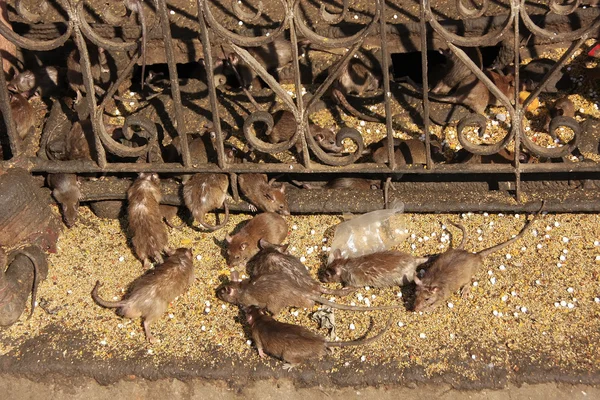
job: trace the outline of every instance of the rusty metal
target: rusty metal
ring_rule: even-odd
[[[262,79],[283,107],[294,115],[298,129],[288,141],[274,144],[260,139],[254,129],[259,122],[267,125],[267,134],[273,129],[273,117],[245,87],[242,92],[254,106],[243,118],[240,131],[247,145],[257,154],[270,155],[286,151],[300,142],[302,150],[297,162],[228,163],[225,152],[226,135],[222,127],[220,89],[215,86],[213,67],[207,68],[206,84],[212,122],[216,138],[216,162],[197,165],[191,158],[187,136],[199,130],[186,124],[176,63],[177,48],[169,19],[167,0],[153,0],[155,20],[148,33],[162,39],[169,73],[171,126],[157,126],[157,122],[140,113],[125,116],[122,128],[124,138],[131,141],[136,135],[146,142],[138,147],[130,147],[114,139],[108,132],[103,118],[107,107],[123,83],[129,80],[140,58],[139,29],[124,28],[121,35],[111,35],[106,27],[86,21],[85,1],[57,0],[68,16],[64,31],[49,39],[41,41],[15,32],[0,23],[0,34],[19,47],[32,51],[48,51],[59,48],[72,38],[79,54],[85,92],[84,104],[91,119],[96,159],[92,161],[58,161],[39,158],[24,158],[11,113],[8,92],[4,77],[0,77],[0,108],[5,118],[12,159],[0,162],[0,168],[23,166],[34,172],[95,173],[129,173],[147,171],[175,174],[203,172],[227,173],[234,185],[238,174],[247,172],[310,174],[347,174],[376,176],[384,183],[383,190],[367,194],[377,208],[402,197],[395,194],[400,184],[416,176],[439,184],[439,177],[459,183],[468,175],[494,180],[501,174],[513,176],[512,208],[525,210],[529,205],[519,203],[524,196],[522,181],[532,174],[577,173],[593,178],[600,170],[595,162],[522,163],[517,155],[511,164],[455,164],[434,162],[431,149],[429,82],[428,77],[429,62],[427,52],[422,50],[422,132],[425,143],[426,165],[398,165],[396,161],[392,117],[392,84],[390,60],[394,38],[407,32],[420,36],[415,50],[435,49],[441,43],[452,51],[504,106],[512,124],[501,141],[491,144],[474,143],[465,132],[467,127],[478,127],[480,136],[484,135],[488,119],[483,115],[471,113],[457,121],[457,139],[465,150],[476,155],[494,155],[514,142],[513,154],[518,155],[522,149],[540,159],[560,159],[578,150],[582,136],[586,134],[584,126],[573,118],[557,117],[550,122],[551,131],[564,127],[573,131],[573,138],[552,148],[540,146],[525,134],[523,126],[524,110],[540,94],[545,82],[555,77],[587,39],[595,37],[600,27],[600,13],[588,13],[583,21],[590,22],[570,31],[553,32],[547,21],[561,21],[580,14],[580,0],[568,2],[551,0],[547,8],[552,12],[544,17],[527,15],[524,0],[506,0],[509,7],[505,16],[483,17],[490,6],[490,0],[482,0],[479,6],[464,0],[456,0],[453,5],[465,21],[438,21],[430,0],[421,0],[418,22],[403,25],[402,29],[389,21],[389,2],[376,0],[367,13],[368,21],[347,31],[338,27],[315,29],[303,15],[303,0],[270,0],[283,10],[283,19],[249,36],[242,29],[233,31],[214,15],[215,6],[228,7],[232,15],[247,24],[258,24],[265,19],[268,8],[260,0],[250,12],[247,6],[235,0],[228,5],[214,0],[197,0],[197,37],[202,45],[202,60],[211,67],[219,54],[227,58],[225,47]],[[365,53],[380,62],[383,81],[378,93],[383,97],[388,161],[384,165],[360,161],[365,145],[361,133],[353,127],[343,125],[337,134],[338,142],[349,138],[356,149],[343,155],[334,155],[324,151],[308,131],[310,110],[329,92],[354,57],[365,58]],[[521,105],[517,91],[507,97],[468,56],[463,47],[493,46],[504,41],[513,41],[515,66],[519,64],[519,51],[523,36],[534,35],[532,42],[555,43],[571,42],[569,48]],[[306,41],[320,49],[346,50],[328,69],[327,78],[305,98],[298,44]],[[254,49],[284,37],[289,39],[292,59],[291,66],[295,97],[255,58]],[[97,93],[92,73],[90,46],[127,54],[128,62],[120,68],[105,93]],[[340,24],[347,20],[352,8],[352,1],[340,0],[334,6],[342,11],[336,12],[322,3],[318,9],[319,24]],[[180,138],[181,163],[163,163],[158,151],[160,130],[167,135]],[[35,27],[43,19],[17,1],[16,12]],[[130,163],[112,162],[113,156],[138,160]],[[458,205],[449,206],[440,205],[437,210],[460,209]],[[436,210],[433,205],[412,208],[416,210]],[[517,67],[515,79],[517,89],[520,79]],[[239,198],[236,187],[232,189],[235,198]],[[297,206],[298,211],[305,212],[307,207]]]

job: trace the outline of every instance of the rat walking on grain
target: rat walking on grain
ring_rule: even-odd
[[[463,231],[463,238],[458,248],[449,250],[439,256],[427,270],[424,276],[421,280],[415,274],[416,294],[414,311],[424,311],[433,309],[450,297],[453,292],[461,289],[463,297],[467,295],[470,288],[471,278],[483,263],[484,257],[520,239],[530,228],[546,204],[543,201],[541,207],[534,216],[516,236],[504,242],[490,248],[474,253],[469,252],[463,249],[466,238],[465,228],[459,224],[451,223]]]
[[[163,262],[162,254],[163,250],[167,255],[171,255],[172,251],[168,246],[168,239],[167,230],[164,224],[159,205],[161,199],[160,180],[156,173],[140,173],[138,178],[128,190],[128,218],[129,228],[132,234],[132,241],[133,247],[138,258],[143,262],[144,268],[151,268],[150,257],[159,263]]]
[[[133,281],[125,298],[120,301],[105,301],[98,294],[98,290],[102,285],[98,280],[91,294],[97,304],[107,308],[119,308],[118,314],[126,318],[143,318],[143,324],[146,337],[149,342],[154,343],[158,340],[150,333],[150,325],[166,312],[168,305],[177,297],[187,292],[194,280],[194,273],[191,248],[179,248],[163,263]]]
[[[303,327],[276,321],[263,310],[252,306],[245,309],[247,322],[250,326],[252,337],[256,344],[260,357],[263,358],[268,354],[286,362],[283,369],[291,369],[296,365],[314,359],[319,359],[325,355],[326,350],[332,347],[339,347],[363,345],[371,343],[379,339],[391,326],[392,318],[390,317],[385,328],[376,335],[370,338],[345,342],[329,342],[323,337],[314,333]]]

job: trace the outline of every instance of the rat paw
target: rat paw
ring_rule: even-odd
[[[258,208],[257,210],[257,207],[251,204],[249,206],[250,211],[253,212],[257,212]]]
[[[287,371],[288,372],[290,372],[293,368],[294,370],[295,365],[290,363],[286,363],[283,365],[283,369]]]

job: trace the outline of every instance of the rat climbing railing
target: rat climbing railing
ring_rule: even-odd
[[[573,131],[572,140],[549,149],[536,143],[524,132],[523,121],[526,108],[540,93],[545,83],[553,78],[587,39],[594,37],[600,26],[600,16],[591,24],[569,32],[551,32],[537,25],[527,13],[524,0],[507,0],[509,12],[498,27],[480,36],[462,36],[450,30],[437,20],[430,0],[422,0],[420,6],[420,50],[430,49],[434,38],[443,42],[489,90],[507,110],[511,123],[507,134],[498,142],[491,144],[474,143],[466,132],[468,127],[478,127],[480,138],[484,135],[488,121],[484,115],[471,113],[457,123],[457,137],[462,148],[475,155],[491,155],[512,144],[513,164],[475,164],[434,162],[431,152],[431,132],[427,52],[422,50],[422,110],[426,165],[397,165],[395,155],[392,104],[400,83],[392,81],[387,36],[390,32],[389,11],[390,4],[380,0],[368,5],[368,21],[345,37],[327,37],[308,26],[304,0],[269,0],[284,17],[257,36],[247,36],[230,30],[215,15],[215,9],[223,9],[243,23],[255,26],[265,14],[263,3],[241,5],[237,0],[232,1],[228,9],[225,3],[209,0],[197,0],[197,32],[206,69],[206,81],[215,140],[216,163],[197,164],[191,159],[188,136],[198,130],[186,124],[178,74],[167,0],[153,0],[146,3],[155,13],[154,23],[147,31],[162,33],[170,84],[172,128],[159,127],[170,136],[180,138],[181,163],[167,163],[162,161],[157,123],[138,114],[125,116],[123,135],[127,141],[137,135],[146,142],[138,147],[128,146],[114,139],[107,131],[103,117],[107,105],[124,81],[131,79],[133,68],[140,60],[143,40],[130,41],[100,36],[85,18],[85,1],[61,0],[57,3],[67,14],[66,30],[58,37],[43,41],[27,39],[0,23],[0,34],[20,48],[33,51],[52,51],[62,46],[72,38],[79,53],[85,92],[85,107],[89,113],[93,132],[94,161],[54,160],[21,157],[23,150],[11,111],[9,93],[4,76],[0,77],[0,107],[5,120],[12,158],[0,165],[21,165],[33,171],[83,173],[105,172],[109,173],[151,171],[180,174],[195,172],[226,172],[232,175],[249,172],[286,173],[370,174],[386,182],[384,189],[387,199],[390,183],[406,174],[414,176],[513,174],[517,199],[521,191],[521,175],[527,173],[600,172],[595,162],[521,163],[519,156],[523,148],[532,155],[547,159],[559,158],[570,154],[577,148],[581,135],[585,134],[579,122],[570,117],[557,117],[551,121],[551,130],[566,127]],[[309,132],[310,109],[333,87],[354,57],[359,56],[366,39],[378,38],[378,65],[373,70],[380,70],[385,114],[384,120],[387,139],[387,163],[360,162],[365,146],[363,137],[357,129],[345,126],[335,135],[338,142],[349,139],[354,150],[344,155],[334,155],[324,151]],[[257,156],[285,152],[298,142],[302,144],[298,162],[228,163],[224,146],[226,136],[221,124],[223,107],[220,98],[220,88],[215,86],[215,55],[227,58],[223,44],[264,81],[286,110],[291,111],[298,127],[289,140],[269,144],[256,134],[257,123],[266,124],[268,134],[274,127],[273,116],[250,98],[256,107],[244,120],[240,133],[246,144]],[[567,50],[523,103],[519,101],[519,68],[515,68],[515,85],[514,98],[507,97],[469,57],[462,48],[495,45],[509,37],[514,37],[513,63],[519,66],[520,31],[523,27],[533,35],[551,42],[573,42]],[[284,37],[290,42],[295,99],[249,51]],[[306,96],[301,95],[308,87],[301,82],[300,42],[326,50],[347,49],[330,69],[325,80]],[[131,53],[130,60],[102,95],[95,90],[89,44],[111,52]],[[349,0],[341,0],[339,14],[322,4],[317,13],[319,22],[334,25],[346,20],[353,6]],[[454,6],[465,24],[485,14],[490,0],[482,0],[480,8],[470,8],[457,0]],[[579,8],[581,0],[575,0],[566,5],[560,0],[550,0],[549,11],[559,15],[569,15]],[[40,20],[39,16],[27,10],[21,1],[17,1],[16,12],[32,24]],[[143,162],[110,162],[106,153],[122,158],[133,159]],[[115,20],[114,16],[107,11],[106,20]],[[247,89],[243,94],[252,96]]]

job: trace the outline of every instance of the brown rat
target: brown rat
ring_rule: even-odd
[[[201,226],[208,230],[213,231],[221,228],[228,223],[229,215],[229,209],[228,205],[225,201],[228,195],[229,179],[226,174],[199,173],[193,175],[184,185],[183,190],[184,202],[192,214],[194,219],[198,221]],[[205,221],[205,214],[208,212],[220,207],[224,207],[225,211],[225,216],[222,223],[214,226],[209,224]]]
[[[27,99],[18,93],[9,93],[10,106],[13,118],[16,128],[16,132],[20,139],[23,140],[34,131],[35,123],[35,113],[33,108]]]
[[[187,292],[194,280],[194,272],[191,249],[179,248],[163,263],[139,277],[132,282],[125,298],[120,301],[105,301],[98,294],[98,290],[102,285],[98,280],[91,294],[97,304],[107,308],[120,308],[118,314],[126,318],[142,318],[146,339],[152,343],[157,342],[150,330],[150,325],[166,312],[169,304],[177,297]]]
[[[137,14],[138,16],[141,28],[141,48],[140,50],[142,62],[141,79],[141,87],[144,87],[145,80],[146,58],[147,36],[147,27],[146,20],[141,1],[139,0],[125,0],[125,6],[133,13]]]
[[[556,117],[561,116],[573,118],[575,117],[575,107],[572,101],[566,96],[564,96],[556,100],[551,106],[548,111],[546,118],[545,124],[545,128],[553,139],[557,139],[556,133],[550,131],[550,124],[552,119]]]
[[[287,199],[285,192],[285,187],[282,183],[279,188],[272,186],[272,181],[269,182],[266,174],[241,174],[238,179],[240,190],[255,207],[264,211],[271,212],[276,212],[283,215],[290,215]]]
[[[344,286],[359,287],[363,286],[380,287],[401,286],[413,281],[418,266],[426,262],[430,259],[426,257],[413,257],[412,255],[393,250],[380,252],[364,255],[359,257],[343,259],[339,249],[334,252],[334,260],[329,264],[324,272],[322,282],[341,282]]]
[[[466,78],[474,74],[472,72],[450,49],[441,49],[440,52],[446,57],[446,61],[441,68],[442,77],[431,90],[431,93],[438,94],[446,94],[458,85]],[[463,49],[472,61],[482,70],[482,54],[478,47],[469,47]]]
[[[76,94],[76,103],[79,104],[82,99],[82,93],[86,93],[86,89],[83,80],[82,68],[80,64],[80,58],[78,50],[74,49],[67,58],[67,71],[66,75],[69,86]],[[88,46],[91,68],[91,73],[97,94],[103,94],[104,90],[97,85],[101,80],[102,74],[109,71],[104,48],[98,47],[94,47]]]
[[[80,185],[76,174],[49,174],[47,178],[48,182],[48,186],[52,189],[52,195],[60,205],[64,222],[68,228],[72,227],[76,222],[78,215],[79,202],[81,197]]]
[[[356,311],[387,310],[401,308],[401,306],[360,307],[334,303],[322,297],[315,291],[308,291],[287,275],[279,273],[264,273],[252,279],[236,280],[221,286],[217,291],[217,298],[229,303],[247,307],[252,305],[265,308],[275,316],[285,307],[311,308],[318,303],[337,309]],[[236,279],[237,275],[234,271],[231,276]],[[349,290],[346,294],[352,293]]]
[[[252,47],[247,49],[250,54],[268,71],[278,70],[292,62],[292,52],[291,43],[287,40],[280,37],[271,42],[258,47]],[[240,59],[237,54],[230,54],[229,59],[230,63],[236,68],[242,80],[239,85],[247,88],[251,87],[258,75],[254,72],[250,66]]]
[[[275,123],[273,128],[268,138],[271,143],[277,143],[290,140],[296,132],[298,124],[292,112],[285,110],[280,110],[273,115]],[[318,144],[325,152],[338,153],[342,152],[344,148],[342,143],[338,143],[336,139],[336,132],[331,128],[323,128],[313,123],[309,122],[308,128],[310,133]],[[295,148],[297,153],[302,152],[302,143],[300,139],[296,143]]]
[[[359,96],[376,91],[379,87],[379,79],[373,71],[364,62],[357,58],[352,58],[348,63],[346,68],[342,71],[340,75],[329,90],[331,97],[341,106],[354,116],[363,120],[373,122],[386,122],[380,118],[368,116],[360,112],[348,102],[347,97],[350,94],[355,94]],[[335,65],[330,68],[329,73],[331,73],[336,66]]]
[[[156,173],[140,173],[139,176],[128,190],[128,218],[129,228],[132,235],[132,242],[134,250],[138,258],[142,261],[145,268],[151,268],[150,258],[152,258],[159,263],[163,262],[162,252],[170,254],[171,250],[168,246],[168,238],[166,228],[162,221],[162,217],[159,206],[162,196],[160,188],[160,179]]]
[[[468,294],[472,277],[481,266],[485,257],[490,254],[501,249],[518,240],[528,231],[544,207],[544,202],[540,209],[516,236],[504,242],[487,249],[474,253],[469,252],[463,249],[466,238],[465,228],[461,225],[452,223],[463,231],[463,237],[459,246],[455,249],[451,249],[439,255],[426,271],[421,280],[415,274],[416,294],[414,311],[426,311],[438,306],[451,296],[453,292],[461,289],[463,297]]]
[[[342,347],[369,344],[379,339],[391,326],[392,318],[390,317],[385,328],[375,336],[366,339],[343,342],[329,342],[323,337],[312,332],[301,326],[276,321],[263,310],[256,307],[249,307],[245,310],[247,322],[250,326],[252,336],[261,358],[268,354],[286,362],[285,369],[289,369],[295,365],[311,360],[319,359],[325,355],[327,349],[331,347]]]
[[[63,84],[63,77],[57,68],[50,66],[45,67],[40,67],[33,70],[26,70],[16,75],[7,86],[10,91],[22,94],[24,97],[28,98],[38,93],[41,97],[48,97],[59,91]]]
[[[378,189],[380,185],[377,181],[360,178],[343,177],[341,178],[336,178],[328,182],[324,187],[326,189],[346,189],[367,190]]]
[[[239,232],[232,236],[228,235],[225,238],[228,244],[227,253],[227,263],[230,267],[245,266],[247,261],[252,257],[259,252],[258,243],[262,239],[274,244],[281,244],[285,239],[288,232],[288,226],[284,218],[276,213],[270,212],[266,212],[257,215],[250,220]]]
[[[179,209],[177,206],[168,205],[164,204],[160,204],[159,208],[161,213],[162,217],[167,225],[171,228],[180,230],[183,226],[183,224],[179,225],[174,225],[171,220],[176,217],[178,213]]]

